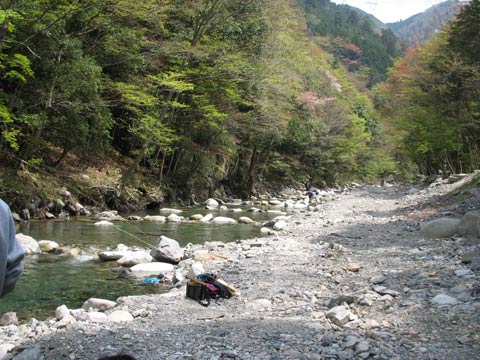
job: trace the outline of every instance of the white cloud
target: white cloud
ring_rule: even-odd
[[[443,0],[331,0],[338,4],[347,4],[361,9],[373,15],[383,22],[385,23],[394,22],[406,19],[411,16],[422,12],[435,4],[445,1]]]

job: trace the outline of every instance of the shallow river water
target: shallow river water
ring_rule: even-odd
[[[256,237],[260,237],[260,226],[240,224],[223,225],[192,223],[168,223],[162,224],[151,222],[128,223],[116,222],[114,226],[95,226],[93,221],[86,219],[60,221],[33,221],[18,225],[17,231],[31,236],[37,240],[54,240],[62,246],[68,245],[79,247],[83,255],[76,259],[65,255],[47,254],[28,256],[25,261],[25,271],[14,292],[0,300],[0,314],[9,311],[15,311],[20,319],[36,318],[42,320],[49,316],[53,316],[57,306],[64,304],[71,308],[79,308],[89,297],[95,297],[113,300],[120,296],[154,293],[168,291],[165,287],[157,285],[144,285],[142,281],[134,277],[125,276],[122,268],[114,262],[103,262],[89,259],[89,255],[94,255],[100,250],[114,248],[121,243],[129,246],[148,247],[145,243],[154,244],[157,238],[162,235],[175,239],[183,246],[189,243],[203,243],[207,241],[221,241],[226,242]],[[225,213],[217,212],[215,216],[227,216],[237,218],[241,216],[248,216],[257,221],[267,220],[279,215],[270,213]],[[189,209],[180,215],[187,217],[194,213],[204,213],[208,211]],[[143,216],[147,213],[136,213],[135,215]]]

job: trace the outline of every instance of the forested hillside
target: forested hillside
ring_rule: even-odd
[[[304,9],[294,0],[190,0],[133,2],[128,0],[104,1],[95,0],[59,1],[44,0],[32,2],[5,1],[1,3],[1,58],[0,117],[2,132],[0,147],[2,170],[0,189],[4,197],[33,196],[48,196],[47,181],[54,187],[65,184],[57,179],[59,174],[70,179],[90,169],[101,171],[116,161],[118,166],[111,187],[118,197],[131,197],[149,187],[157,188],[166,200],[188,201],[194,196],[205,197],[218,191],[237,196],[247,196],[261,186],[302,181],[309,175],[319,184],[332,184],[349,180],[375,177],[393,168],[392,162],[379,151],[380,135],[369,99],[350,86],[343,69],[330,55],[309,40]],[[377,66],[372,63],[371,69],[385,71],[390,57]],[[99,187],[84,175],[82,187]],[[387,42],[388,56],[393,55],[393,42]],[[362,38],[359,45],[370,43],[370,37]],[[366,35],[374,36],[365,22]],[[371,48],[383,53],[376,44]]]
[[[453,19],[460,11],[462,7],[469,3],[467,1],[449,0],[433,6],[422,13],[413,16],[407,19],[398,22],[387,24],[390,29],[400,38],[406,41],[409,47],[420,47],[425,41],[430,39],[436,33],[441,30],[442,26]]]
[[[436,174],[440,171],[446,175],[453,173],[474,171],[480,167],[480,66],[480,0],[474,0],[463,8],[455,20],[422,48],[409,50],[404,58],[396,62],[387,81],[378,88],[377,104],[389,128],[388,138],[397,140],[397,155],[404,165],[410,161],[424,174]]]
[[[364,82],[368,87],[386,79],[388,68],[393,65],[395,58],[401,55],[403,50],[400,42],[392,31],[371,16],[366,15],[358,9],[345,5],[338,5],[327,0],[300,0],[307,15],[307,24],[311,34],[324,37],[323,48],[330,52],[334,53],[336,58],[343,63],[350,72],[356,72],[359,76],[363,76]]]

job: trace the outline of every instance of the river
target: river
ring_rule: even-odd
[[[31,221],[17,225],[17,232],[31,236],[37,240],[54,240],[62,246],[74,246],[81,249],[81,257],[73,258],[65,255],[49,254],[29,255],[25,261],[25,271],[17,285],[15,291],[0,300],[0,314],[10,311],[15,311],[20,320],[25,320],[34,317],[41,320],[54,315],[55,308],[63,304],[70,308],[79,308],[89,297],[95,297],[113,300],[120,296],[165,292],[168,288],[157,285],[146,285],[135,277],[125,276],[122,268],[114,262],[102,262],[95,258],[98,251],[116,247],[120,243],[129,246],[147,247],[144,242],[153,244],[161,234],[177,240],[183,247],[189,243],[203,243],[207,241],[221,241],[226,242],[256,237],[260,236],[260,227],[245,224],[222,225],[194,223],[166,223],[144,222],[132,223],[116,222],[114,226],[95,226],[93,221],[86,219],[71,219],[73,220]],[[279,215],[272,213],[250,213],[216,212],[215,216],[227,216],[235,218],[246,215],[257,221],[267,220]],[[196,209],[187,209],[181,215],[187,217],[194,213],[206,213],[210,211]],[[131,214],[140,216],[151,215],[158,215],[158,212]]]

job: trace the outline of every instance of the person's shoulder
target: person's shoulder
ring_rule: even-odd
[[[10,213],[10,209],[8,205],[1,199],[0,200],[0,213],[4,214],[5,213]]]

